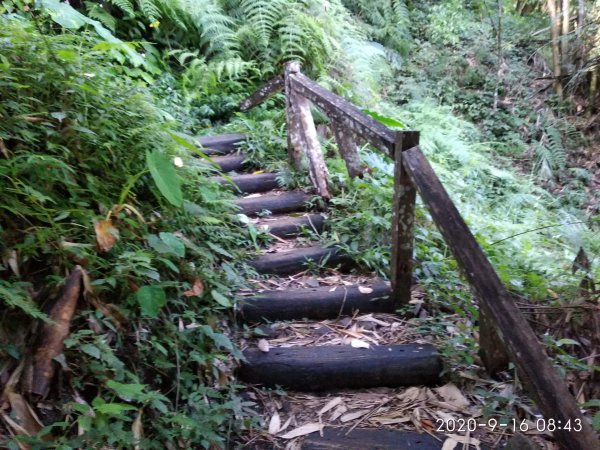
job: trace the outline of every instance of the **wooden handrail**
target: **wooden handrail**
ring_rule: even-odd
[[[524,381],[529,388],[546,420],[555,419],[557,428],[553,435],[565,449],[574,450],[598,449],[599,443],[591,427],[582,416],[576,402],[564,382],[560,379],[531,327],[519,310],[510,294],[504,286],[487,258],[478,244],[426,158],[418,146],[403,152],[402,164],[413,182],[469,282],[474,289],[480,301],[480,306],[494,325],[495,331],[503,343]],[[576,420],[580,421],[582,430],[566,429],[565,424],[574,425]]]
[[[480,307],[480,351],[484,365],[492,373],[502,370],[512,360],[537,403],[546,420],[554,419],[556,428],[553,434],[562,447],[568,450],[600,450],[600,444],[590,426],[583,417],[574,398],[556,372],[534,332],[519,310],[512,297],[499,278],[419,147],[419,132],[406,130],[392,130],[364,113],[360,109],[341,97],[325,89],[301,73],[297,63],[288,63],[283,77],[273,79],[239,106],[245,110],[260,103],[273,93],[284,88],[286,93],[286,111],[288,123],[288,144],[291,163],[298,168],[302,167],[302,156],[308,157],[310,178],[320,194],[328,199],[327,172],[320,149],[308,101],[322,110],[331,120],[340,151],[347,164],[350,174],[359,172],[358,154],[347,154],[356,151],[353,136],[358,136],[395,160],[391,263],[392,296],[397,306],[409,303],[411,283],[415,209],[415,193],[419,193],[477,296]]]
[[[343,125],[346,129],[350,130],[371,144],[376,148],[384,152],[390,157],[394,158],[395,132],[386,126],[364,113],[357,107],[341,97],[320,86],[302,73],[295,73],[290,76],[291,88],[309,100],[318,107],[330,118]]]
[[[279,74],[270,80],[258,89],[250,96],[238,105],[238,110],[243,112],[248,110],[264,101],[272,95],[284,88],[284,78],[283,74]]]

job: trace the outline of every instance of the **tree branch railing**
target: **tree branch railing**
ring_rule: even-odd
[[[286,97],[286,114],[288,126],[288,151],[290,162],[295,168],[302,169],[306,157],[311,180],[318,193],[326,199],[330,198],[327,171],[317,136],[309,102],[319,108],[330,120],[338,148],[351,176],[360,176],[364,170],[357,152],[356,139],[364,140],[395,161],[392,233],[391,266],[392,302],[395,308],[409,304],[411,289],[416,193],[420,195],[477,297],[480,308],[480,355],[487,370],[492,374],[502,370],[512,361],[546,420],[554,419],[557,427],[553,434],[563,449],[586,450],[600,449],[600,444],[590,425],[585,419],[568,387],[558,375],[540,342],[498,276],[419,147],[419,135],[417,131],[391,129],[365,114],[356,106],[319,85],[301,73],[298,63],[288,62],[284,72],[271,80],[240,104],[239,109],[244,111],[261,103],[271,95],[283,89]]]

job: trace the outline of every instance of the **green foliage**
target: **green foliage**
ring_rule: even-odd
[[[149,170],[161,194],[174,206],[182,206],[183,202],[183,194],[181,188],[181,181],[170,159],[161,152],[155,151],[146,153],[146,158]]]
[[[65,346],[63,362],[70,370],[68,390],[52,390],[46,400],[53,405],[54,446],[64,448],[96,448],[99,444],[133,448],[137,439],[131,426],[143,428],[142,448],[164,448],[164,442],[177,442],[190,447],[226,446],[227,434],[250,425],[235,397],[236,385],[221,386],[225,361],[241,355],[226,335],[215,329],[219,312],[232,305],[230,290],[241,284],[242,272],[235,268],[249,240],[235,222],[235,209],[226,193],[208,177],[213,171],[190,156],[188,148],[172,138],[168,112],[157,108],[155,98],[138,75],[126,76],[131,67],[114,60],[113,49],[94,32],[40,33],[53,20],[38,16],[36,22],[14,15],[0,17],[0,118],[0,176],[3,188],[0,192],[0,254],[7,256],[0,268],[0,296],[3,307],[0,324],[0,359],[4,367],[14,367],[33,347],[23,331],[31,328],[34,319],[46,319],[39,305],[50,302],[65,274],[76,264],[82,265],[90,278],[88,301],[81,300]],[[103,221],[118,231],[118,239],[110,249],[99,249],[94,224]],[[183,167],[174,167],[172,160],[176,155],[183,160]]]

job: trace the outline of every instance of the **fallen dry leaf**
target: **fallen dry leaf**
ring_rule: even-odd
[[[321,432],[324,426],[325,425],[317,423],[308,423],[289,432],[279,437],[286,439],[291,439],[302,436],[310,434],[318,431]]]
[[[475,447],[479,450],[480,448],[481,443],[478,439],[468,436],[463,436],[452,434],[448,434],[447,437],[459,443],[467,445],[471,445]]]
[[[341,422],[346,422],[357,419],[365,415],[371,411],[370,409],[362,409],[364,410],[360,410],[356,411],[343,415],[340,419]]]
[[[278,433],[281,429],[281,421],[278,412],[275,412],[271,418],[271,419],[269,423],[268,430],[269,434],[274,435]]]
[[[111,219],[106,220],[94,221],[94,229],[96,234],[96,238],[97,244],[99,251],[103,252],[107,252],[114,246],[117,241],[119,237],[118,230],[114,226]]]
[[[269,352],[270,348],[269,342],[265,339],[260,339],[258,342],[258,347],[261,351],[266,353]]]
[[[187,291],[185,291],[183,295],[187,297],[200,296],[204,293],[204,285],[201,279],[196,278],[193,283],[191,289]]]
[[[343,405],[339,405],[332,413],[330,419],[331,421],[335,421],[336,420],[348,410],[349,409],[345,406]]]
[[[355,339],[357,338],[351,340],[350,345],[354,348],[363,348],[370,349],[370,344],[359,339]]]
[[[318,413],[319,416],[323,415],[323,414],[337,406],[342,402],[342,398],[340,397],[335,397],[335,398],[329,401]]]
[[[446,402],[457,408],[464,408],[469,407],[470,403],[464,396],[458,387],[452,383],[449,383],[445,385],[435,389],[435,390],[444,400]]]
[[[140,450],[140,442],[143,437],[143,430],[142,419],[143,409],[140,409],[132,425],[132,433],[135,439],[134,450]]]
[[[451,438],[449,438],[444,441],[444,442],[441,450],[451,450],[455,449],[458,444],[458,442]]]

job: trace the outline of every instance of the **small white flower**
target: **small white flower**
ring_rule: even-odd
[[[174,157],[173,160],[174,165],[177,167],[183,167],[184,164],[182,158],[180,157]]]

